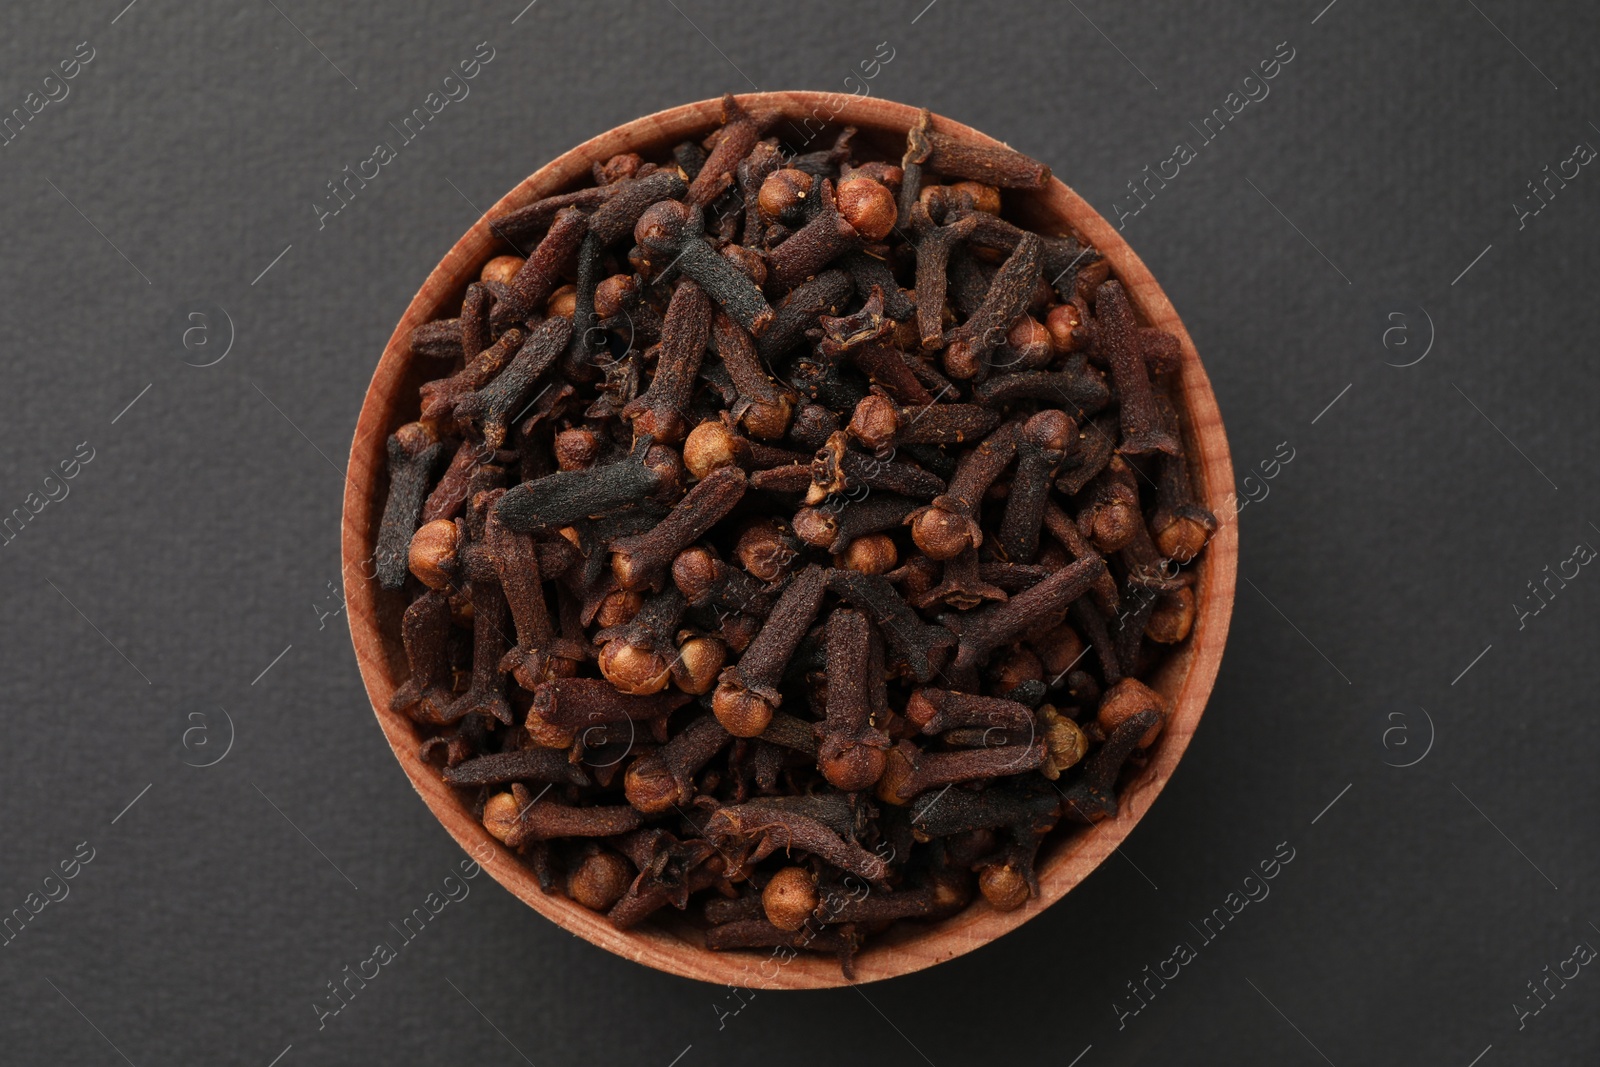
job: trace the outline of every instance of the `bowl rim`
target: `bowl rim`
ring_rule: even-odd
[[[564,152],[518,183],[467,230],[426,277],[386,344],[364,396],[350,451],[341,522],[341,552],[351,637],[364,686],[381,730],[412,785],[448,833],[503,887],[558,926],[608,951],[672,974],[710,982],[766,989],[824,988],[875,981],[908,974],[969,952],[1017,928],[1066,895],[1106,859],[1141,820],[1179,763],[1205,709],[1225,647],[1235,590],[1238,544],[1231,458],[1214,394],[1191,338],[1155,278],[1116,228],[1058,178],[1022,199],[1025,214],[1073,226],[1105,257],[1145,321],[1178,337],[1183,355],[1177,383],[1193,482],[1220,523],[1197,567],[1197,619],[1187,643],[1169,657],[1153,681],[1174,710],[1145,769],[1120,792],[1118,816],[1048,843],[1039,863],[1040,894],[1012,912],[997,911],[978,896],[967,909],[948,919],[870,940],[856,959],[854,983],[846,981],[832,958],[794,953],[769,976],[750,961],[775,959],[753,951],[711,952],[676,931],[649,922],[626,932],[560,893],[543,893],[531,871],[486,831],[432,766],[418,757],[416,728],[407,717],[388,710],[389,698],[405,671],[395,638],[383,638],[380,601],[400,595],[379,590],[368,569],[382,504],[385,445],[408,372],[410,331],[437,315],[504,243],[489,232],[488,220],[587,178],[590,164],[624,151],[653,151],[707,131],[719,123],[722,101],[718,98],[679,105],[623,123]],[[921,109],[879,98],[796,90],[734,94],[750,112],[776,111],[806,124],[819,118],[826,129],[849,125],[904,135]],[[936,113],[935,130],[990,146],[1003,142]]]

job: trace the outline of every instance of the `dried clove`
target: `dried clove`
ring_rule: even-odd
[[[376,541],[375,568],[380,586],[385,589],[397,589],[403,586],[407,572],[409,544],[420,518],[428,491],[428,477],[444,447],[425,423],[417,422],[403,426],[390,436],[387,443],[389,478],[389,492]]]

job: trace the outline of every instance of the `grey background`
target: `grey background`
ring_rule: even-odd
[[[6,382],[0,513],[20,505],[82,441],[95,457],[0,554],[5,741],[0,747],[0,911],[17,907],[83,841],[95,857],[0,955],[0,1061],[146,1064],[961,1063],[992,1056],[1069,1063],[1477,1064],[1578,1062],[1600,1050],[1600,979],[1585,970],[1519,1026],[1517,999],[1584,941],[1596,942],[1595,623],[1600,582],[1584,570],[1537,614],[1527,586],[1600,537],[1594,412],[1600,176],[1587,167],[1520,229],[1515,201],[1581,142],[1597,143],[1594,5],[1484,1],[981,5],[965,2],[581,5],[561,0],[332,7],[293,0],[206,4],[111,0],[7,8],[0,37],[0,114],[7,114],[84,40],[96,57],[0,154],[0,343]],[[567,936],[482,877],[320,1032],[311,1002],[448,875],[462,856],[406,784],[368,710],[339,608],[338,526],[343,462],[365,386],[389,331],[426,273],[484,206],[558,151],[642,112],[751,87],[836,90],[886,40],[895,51],[869,88],[968,122],[1037,157],[1104,212],[1286,40],[1295,59],[1125,227],[1194,334],[1221,402],[1244,495],[1240,585],[1228,652],[1203,726],[1165,794],[1122,849],[1064,901],[1014,935],[931,971],[853,991],[757,995],[735,1016],[727,991],[648,971]],[[322,230],[311,205],[483,40],[496,51],[484,73]],[[1191,930],[1283,842],[1296,858],[1210,945]],[[1182,940],[1200,955],[1135,1016],[1125,986]]]

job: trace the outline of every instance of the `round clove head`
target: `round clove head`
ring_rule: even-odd
[[[411,573],[431,589],[443,591],[451,588],[458,563],[459,530],[454,520],[440,519],[425,523],[413,534],[408,551],[408,563]]]
[[[567,881],[567,894],[575,901],[594,910],[605,911],[616,903],[628,889],[634,877],[634,866],[624,857],[608,850],[600,850],[585,858],[569,875]]]
[[[1009,362],[1037,366],[1047,364],[1054,352],[1051,335],[1045,326],[1030,315],[1023,315],[1006,333],[1006,344],[1016,352],[1017,356]]]
[[[669,199],[661,201],[647,208],[639,218],[634,231],[635,240],[646,255],[674,255],[685,238],[695,238],[694,234],[687,232],[691,209],[681,202]]]
[[[805,403],[795,413],[790,435],[797,443],[802,443],[805,448],[818,449],[828,437],[838,429],[839,416],[824,405],[813,403]]]
[[[915,771],[915,767],[902,747],[897,746],[887,751],[884,770],[878,779],[875,792],[878,799],[886,803],[899,806],[907,803],[915,795],[909,791]],[[902,796],[902,790],[907,790],[907,795]]]
[[[709,549],[702,546],[693,546],[681,551],[674,560],[672,567],[672,575],[675,584],[688,602],[697,603],[710,593],[717,580],[718,571],[716,558]]]
[[[499,841],[504,842],[518,829],[519,804],[510,792],[502,792],[492,795],[485,805],[482,818],[486,830]]]
[[[639,153],[627,152],[612,156],[603,163],[597,163],[592,166],[592,175],[597,185],[606,185],[625,179],[634,177],[644,162]]]
[[[924,690],[918,689],[911,694],[907,701],[904,712],[904,719],[920,731],[926,728],[939,713],[939,707],[931,701]]]
[[[1126,678],[1105,691],[1097,712],[1097,722],[1108,736],[1125,720],[1147,709],[1155,710],[1159,717],[1140,739],[1138,747],[1147,747],[1155,741],[1168,714],[1165,700],[1160,694],[1138,679]]]
[[[772,876],[762,894],[762,907],[768,922],[782,930],[793,932],[799,930],[815,911],[820,902],[814,878],[809,871],[800,867],[792,866],[781,869]]]
[[[929,558],[942,561],[952,559],[974,545],[974,523],[966,516],[936,505],[918,511],[910,520],[914,542]]]
[[[1000,190],[994,186],[971,180],[962,180],[950,184],[947,189],[957,200],[966,199],[975,210],[992,215],[999,215],[1001,207]]]
[[[799,549],[788,525],[776,519],[758,519],[747,524],[737,538],[733,551],[734,557],[749,574],[761,581],[770,583],[780,579],[790,572],[799,560]]]
[[[621,640],[612,640],[604,646],[598,655],[598,666],[603,676],[619,691],[626,694],[640,696],[656,693],[665,688],[671,679],[671,664],[666,657],[650,649],[628,644]]]
[[[525,730],[535,746],[543,748],[560,749],[570,748],[576,741],[576,731],[572,728],[549,723],[533,710],[528,710],[525,721]]]
[[[817,507],[804,507],[797,512],[792,523],[792,528],[796,536],[808,545],[825,550],[831,548],[838,534],[837,512],[831,508]]]
[[[726,647],[721,640],[705,637],[690,637],[678,647],[678,656],[671,666],[673,682],[681,691],[694,695],[702,695],[711,691],[715,685],[726,658]]]
[[[600,454],[601,442],[597,434],[587,427],[575,427],[560,431],[554,436],[552,451],[559,470],[568,471],[586,469],[594,464]]]
[[[869,161],[855,166],[845,165],[841,170],[841,181],[856,178],[869,178],[886,186],[893,192],[898,191],[903,181],[903,170],[900,166],[881,161]]]
[[[1077,426],[1073,419],[1063,411],[1055,409],[1045,409],[1031,416],[1024,424],[1020,432],[1021,439],[1045,450],[1060,452],[1066,449],[1076,436]]]
[[[835,557],[836,566],[867,574],[883,574],[893,569],[898,561],[898,550],[892,538],[886,534],[878,533],[857,538],[848,545],[843,554]]]
[[[1071,302],[1055,306],[1046,316],[1045,325],[1055,351],[1062,354],[1070,353],[1083,346],[1075,332],[1083,325],[1082,316],[1078,307]]]
[[[1179,516],[1169,518],[1168,522],[1153,533],[1156,545],[1163,555],[1179,563],[1186,563],[1193,559],[1204,547],[1211,534],[1203,524],[1191,518]]]
[[[1054,706],[1046,704],[1039,709],[1036,715],[1039,731],[1045,743],[1047,755],[1040,772],[1053,781],[1064,771],[1080,762],[1086,754],[1088,742],[1082,730],[1075,721],[1058,713]]]
[[[423,421],[417,421],[403,425],[394,432],[393,437],[409,456],[415,456],[438,441],[439,437],[436,425]]]
[[[1089,263],[1080,268],[1076,275],[1075,293],[1087,301],[1093,301],[1100,286],[1111,277],[1110,262],[1102,258]]]
[[[943,222],[945,214],[949,208],[957,204],[957,199],[948,186],[929,183],[922,186],[918,194],[918,203],[928,215],[931,221],[936,223]]]
[[[602,599],[596,613],[595,622],[601,628],[619,626],[631,621],[641,608],[644,600],[644,594],[638,591],[617,589],[606,594]]]
[[[594,312],[599,319],[607,319],[621,313],[624,309],[639,292],[639,279],[633,274],[616,274],[603,279],[597,284],[594,296]]]
[[[888,397],[880,393],[871,393],[858,402],[846,431],[870,450],[882,452],[891,447],[900,428],[899,407]]]
[[[576,286],[571,284],[566,284],[555,290],[547,301],[546,308],[546,315],[551,318],[571,318],[575,310],[576,304]]]
[[[887,766],[887,753],[883,748],[870,744],[830,737],[824,739],[819,750],[817,767],[831,785],[846,792],[856,792],[869,789],[879,781]]]
[[[684,466],[694,478],[703,478],[718,467],[737,465],[741,452],[748,447],[722,418],[705,420],[694,428],[685,439],[682,453]]]
[[[840,181],[836,193],[837,208],[846,221],[867,241],[881,241],[892,231],[897,218],[898,208],[894,194],[883,184],[864,175],[853,175]]]
[[[755,737],[760,735],[770,723],[775,709],[773,705],[763,698],[735,683],[725,680],[720,683],[713,696],[713,712],[718,721],[729,734],[735,737]]]
[[[1146,625],[1145,634],[1150,640],[1164,644],[1176,644],[1188,636],[1196,617],[1196,601],[1191,587],[1184,586],[1161,594]]]
[[[480,280],[484,282],[495,282],[506,285],[510,284],[525,262],[522,257],[514,255],[502,255],[490,259],[483,267],[480,273]]]
[[[987,901],[998,910],[1009,911],[1017,909],[1029,899],[1030,891],[1026,878],[1010,864],[995,864],[984,867],[979,874],[979,889]]]
[[[775,440],[783,436],[788,428],[794,412],[793,398],[783,393],[774,401],[752,399],[749,405],[741,415],[739,421],[750,434],[763,440]]]
[[[1144,522],[1136,501],[1120,498],[1093,505],[1091,514],[1092,522],[1091,539],[1097,549],[1108,554],[1119,550],[1131,542],[1138,533],[1138,524]]]
[[[758,193],[757,204],[762,217],[769,221],[794,218],[807,197],[812,191],[815,181],[811,174],[794,168],[782,168],[767,176]]]
[[[968,341],[959,339],[949,343],[942,354],[942,362],[946,376],[961,381],[968,381],[976,377],[984,370],[985,360],[980,358],[974,345]]]
[[[662,757],[658,754],[652,753],[635,760],[624,773],[624,792],[629,804],[645,815],[657,815],[669,810],[679,800],[679,787]]]

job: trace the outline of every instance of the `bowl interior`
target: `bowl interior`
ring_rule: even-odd
[[[380,591],[370,574],[376,535],[387,493],[386,436],[417,415],[417,387],[429,376],[409,358],[409,337],[415,325],[455,313],[464,292],[488,257],[512,250],[479,219],[423,282],[387,344],[366,395],[351,448],[344,502],[342,556],[353,644],[375,715],[407,776],[442,825],[495,879],[541,914],[605,949],[671,973],[709,981],[763,988],[816,988],[846,984],[834,959],[801,953],[778,966],[765,952],[709,952],[696,927],[676,914],[628,932],[614,929],[604,917],[558,894],[546,895],[516,856],[488,834],[454,790],[417,753],[420,735],[408,717],[389,711],[389,698],[408,673],[399,635],[404,593]],[[1201,717],[1218,669],[1232,609],[1237,557],[1230,456],[1214,396],[1190,337],[1151,274],[1110,224],[1058,179],[1039,193],[1005,193],[1005,215],[1044,234],[1075,229],[1105,255],[1143,320],[1178,337],[1184,357],[1178,378],[1183,429],[1196,490],[1222,523],[1196,567],[1197,618],[1190,637],[1165,662],[1152,683],[1175,710],[1145,767],[1122,787],[1116,819],[1052,836],[1039,853],[1040,895],[1013,912],[998,912],[980,897],[964,911],[935,925],[908,924],[868,941],[856,961],[858,983],[911,972],[967,952],[1028,921],[1081,881],[1113,851],[1148,809],[1174,769]],[[746,110],[781,112],[776,134],[805,151],[826,146],[839,126],[856,126],[859,154],[897,162],[918,109],[877,99],[808,92],[775,92],[739,96]],[[673,108],[617,127],[567,152],[519,184],[488,212],[490,218],[587,181],[591,164],[627,150],[660,160],[681,140],[703,135],[720,122],[720,101],[708,100]],[[993,144],[993,138],[936,115],[935,128],[951,135]]]

